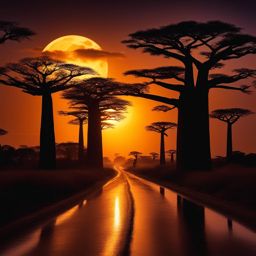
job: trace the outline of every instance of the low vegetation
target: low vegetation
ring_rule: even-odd
[[[99,171],[95,170],[68,170],[46,171],[32,171],[16,170],[0,171],[0,198],[1,202],[0,209],[1,212],[0,227],[5,225],[18,218],[20,218],[45,207],[53,204],[63,199],[65,199],[75,194],[83,191],[95,185],[97,182],[107,180],[114,176],[114,171],[110,169],[104,169]]]

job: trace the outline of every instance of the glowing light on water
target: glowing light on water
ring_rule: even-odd
[[[60,215],[58,217],[55,224],[57,226],[62,224],[70,218],[71,218],[74,213],[79,209],[79,206],[75,206],[73,207],[67,211]]]
[[[118,195],[115,199],[114,212],[114,226],[115,230],[119,229],[120,223],[120,205],[119,198]]]

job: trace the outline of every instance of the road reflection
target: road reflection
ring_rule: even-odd
[[[123,255],[128,252],[124,255],[145,256],[163,256],[167,255],[182,256],[227,255],[237,255],[256,256],[256,234],[232,220],[209,209],[196,204],[167,189],[129,174],[121,174],[103,187],[101,191],[80,202],[63,213],[49,220],[33,230],[16,237],[3,249],[0,244],[0,255],[7,256],[74,256],[86,255],[93,256],[110,256]],[[131,215],[131,208],[134,214]],[[131,192],[133,200],[131,200]]]
[[[120,226],[120,205],[119,198],[117,195],[115,199],[114,214],[114,227],[115,231],[118,231]]]
[[[186,199],[182,198],[178,195],[177,198],[177,204],[178,218],[182,240],[184,251],[183,250],[184,255],[199,256],[203,255],[207,255],[207,247],[205,229],[205,212],[203,207],[196,204]]]

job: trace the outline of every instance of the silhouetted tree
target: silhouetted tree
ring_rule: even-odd
[[[129,154],[129,155],[134,157],[133,165],[133,169],[134,167],[135,169],[137,164],[138,158],[142,153],[137,151],[131,151]]]
[[[16,149],[13,147],[9,145],[2,145],[0,148],[0,165],[9,165],[14,163],[15,159],[15,155]]]
[[[152,157],[152,159],[153,161],[157,159],[159,155],[159,154],[155,152],[151,152],[150,154]]]
[[[166,105],[158,105],[160,106],[155,106],[152,110],[152,111],[167,112],[177,107],[173,106],[175,107],[170,107]]]
[[[24,39],[27,39],[36,34],[31,30],[29,29],[24,27],[20,27],[16,22],[2,21],[0,21],[0,44],[2,44],[9,40],[14,41],[20,41]]]
[[[88,116],[88,111],[84,110],[78,110],[74,111],[60,111],[59,114],[67,116],[73,116],[76,118],[69,122],[70,124],[79,125],[78,146],[79,144],[78,155],[78,159],[81,163],[83,161],[84,157],[84,140],[83,125],[87,122]]]
[[[57,153],[57,157],[61,159],[61,158],[64,159],[71,161],[71,160],[75,160],[78,154],[78,147],[79,147],[78,143],[72,142],[65,142],[61,143],[58,143],[56,146]]]
[[[24,92],[36,96],[42,96],[42,102],[41,128],[40,133],[40,168],[47,169],[55,168],[56,163],[55,142],[54,125],[53,114],[52,95],[53,93],[67,89],[75,84],[75,78],[88,74],[93,74],[92,69],[77,66],[72,64],[66,64],[56,60],[54,60],[46,56],[39,57],[22,59],[17,63],[6,65],[1,71],[0,83],[10,86],[18,87]]]
[[[25,164],[29,164],[27,163],[33,161],[36,157],[36,153],[34,149],[30,147],[26,146],[21,146],[20,148],[16,149],[15,155],[16,155],[17,160],[18,164],[24,165]]]
[[[122,84],[116,82],[109,78],[92,78],[87,80],[83,81],[78,85],[69,90],[64,92],[63,97],[71,101],[71,106],[80,108],[84,109],[85,108],[88,112],[88,122],[87,145],[87,161],[89,166],[97,168],[103,168],[102,136],[102,129],[112,127],[113,123],[107,121],[118,121],[123,118],[123,114],[126,110],[126,108],[129,104],[129,102],[125,100],[119,99],[114,96],[115,94],[119,94]]]
[[[173,128],[177,126],[177,124],[176,123],[168,122],[155,122],[148,126],[146,126],[146,130],[151,131],[158,133],[160,133],[160,165],[165,165],[166,161],[165,160],[165,145],[164,136],[168,136],[166,132],[168,130]]]
[[[182,66],[161,67],[154,69],[134,70],[125,73],[151,79],[150,83],[155,84],[175,92],[179,93],[179,98],[169,98],[153,95],[138,93],[142,97],[155,100],[178,107],[177,157],[178,167],[182,169],[209,169],[211,164],[209,125],[208,95],[210,89],[217,89],[234,90],[244,92],[248,92],[248,86],[232,86],[233,83],[255,75],[255,70],[245,68],[239,69],[235,69],[233,75],[211,73],[214,69],[223,67],[223,62],[235,59],[239,59],[244,56],[256,53],[256,37],[241,33],[241,29],[233,25],[218,21],[211,21],[203,23],[191,21],[187,21],[154,29],[150,29],[133,33],[129,35],[129,39],[124,42],[128,47],[136,49],[141,49],[148,54],[161,56],[178,61]],[[167,78],[172,81],[166,82]]]
[[[168,153],[170,156],[170,162],[173,163],[174,163],[174,155],[176,154],[176,150],[173,150],[171,149],[165,152]]]
[[[213,118],[220,120],[227,123],[227,140],[226,153],[226,157],[229,161],[230,159],[233,151],[232,142],[232,125],[238,121],[241,117],[247,116],[254,113],[247,109],[237,108],[231,108],[229,109],[219,109],[212,111],[210,116]]]

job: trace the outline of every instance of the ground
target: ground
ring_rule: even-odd
[[[102,170],[53,170],[49,171],[29,170],[30,171],[22,170],[9,170],[0,172],[0,198],[1,202],[0,209],[1,212],[0,227],[29,214],[60,201],[87,189],[93,186],[98,182],[102,181],[106,181],[114,176],[115,172],[110,169],[104,169]]]

